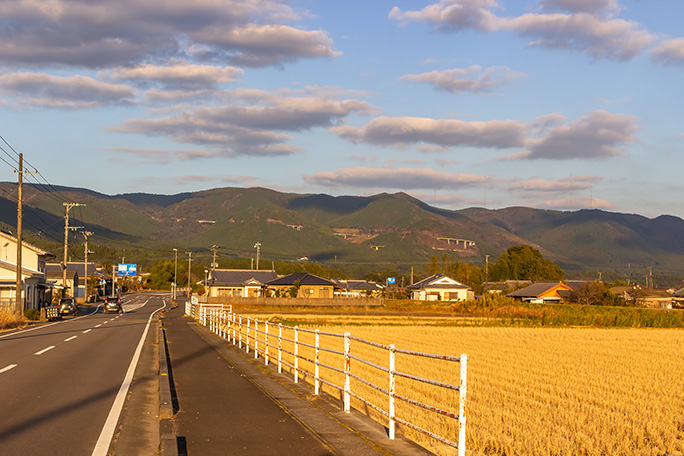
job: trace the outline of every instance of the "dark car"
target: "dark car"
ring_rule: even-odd
[[[59,315],[72,315],[76,313],[76,306],[75,302],[73,298],[61,298],[59,304]]]
[[[119,313],[123,312],[121,301],[120,297],[116,296],[110,296],[105,298],[103,309],[103,313],[115,312],[119,312]]]

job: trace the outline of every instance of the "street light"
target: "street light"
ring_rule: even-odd
[[[174,300],[176,299],[177,277],[177,270],[178,252],[177,248],[174,248],[175,256],[174,277],[173,285],[172,290],[173,288],[172,295]]]

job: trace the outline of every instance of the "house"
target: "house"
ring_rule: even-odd
[[[356,280],[337,279],[333,280],[336,286],[334,293],[335,297],[352,297],[356,298],[363,297],[374,297],[382,294],[384,290],[383,285],[377,283],[364,280]]]
[[[88,278],[94,276],[100,278],[105,278],[106,273],[96,267],[95,263],[89,262],[87,265],[83,262],[67,262],[67,295],[71,297],[80,298],[84,298],[86,288],[85,285]],[[47,279],[56,284],[58,289],[62,287],[63,276],[62,263],[48,263],[46,266],[46,273]],[[90,294],[94,290],[87,290]]]
[[[443,274],[435,274],[408,287],[411,292],[411,299],[418,300],[427,300],[458,301],[465,300],[474,297],[470,287],[450,278]]]
[[[279,277],[274,271],[268,270],[215,269],[210,271],[208,277],[208,297],[257,297],[262,295],[262,291],[266,283]]]
[[[506,295],[516,300],[537,303],[560,302],[568,300],[570,294],[573,290],[570,286],[558,281],[538,281],[524,288],[516,290]]]
[[[271,296],[289,296],[293,287],[298,287],[297,292],[297,298],[333,298],[336,286],[334,282],[306,272],[299,272],[277,278],[266,283]]]
[[[500,282],[485,282],[484,288],[488,294],[501,294],[506,291],[514,290],[531,285],[533,281],[529,280],[508,280]]]
[[[47,282],[45,272],[47,259],[54,257],[51,253],[22,241],[22,269],[21,274],[24,309],[38,309],[50,304],[52,297],[52,285]],[[17,239],[5,232],[0,232],[0,308],[14,308],[16,301],[17,257]]]

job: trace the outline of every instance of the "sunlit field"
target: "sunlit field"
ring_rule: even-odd
[[[256,316],[290,325],[292,320],[304,328],[339,333],[348,331],[354,336],[406,349],[457,356],[462,353],[468,354],[468,390],[467,455],[684,455],[684,329],[623,329],[480,327],[448,326],[448,320],[439,318],[383,317],[362,317],[319,315],[270,315]],[[396,368],[458,385],[458,365],[431,360],[407,360],[399,357]],[[397,382],[397,393],[418,396],[425,402],[457,412],[458,392],[435,392],[430,388],[404,379]],[[406,417],[426,428],[455,439],[457,423],[405,405],[398,405],[397,415]],[[403,433],[438,454],[456,454],[450,449],[408,429],[401,429]],[[352,352],[373,358],[381,365],[386,366],[386,352],[374,354],[372,349],[354,343]],[[382,396],[370,389],[362,394],[382,402]],[[378,376],[378,384],[386,387],[386,374]],[[352,406],[364,410],[363,406],[355,400]],[[386,425],[384,418],[368,413]],[[302,333],[300,341],[310,336]]]

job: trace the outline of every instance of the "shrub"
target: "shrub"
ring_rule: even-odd
[[[40,311],[35,309],[29,309],[25,311],[24,316],[27,320],[34,321],[36,321],[40,319]]]

